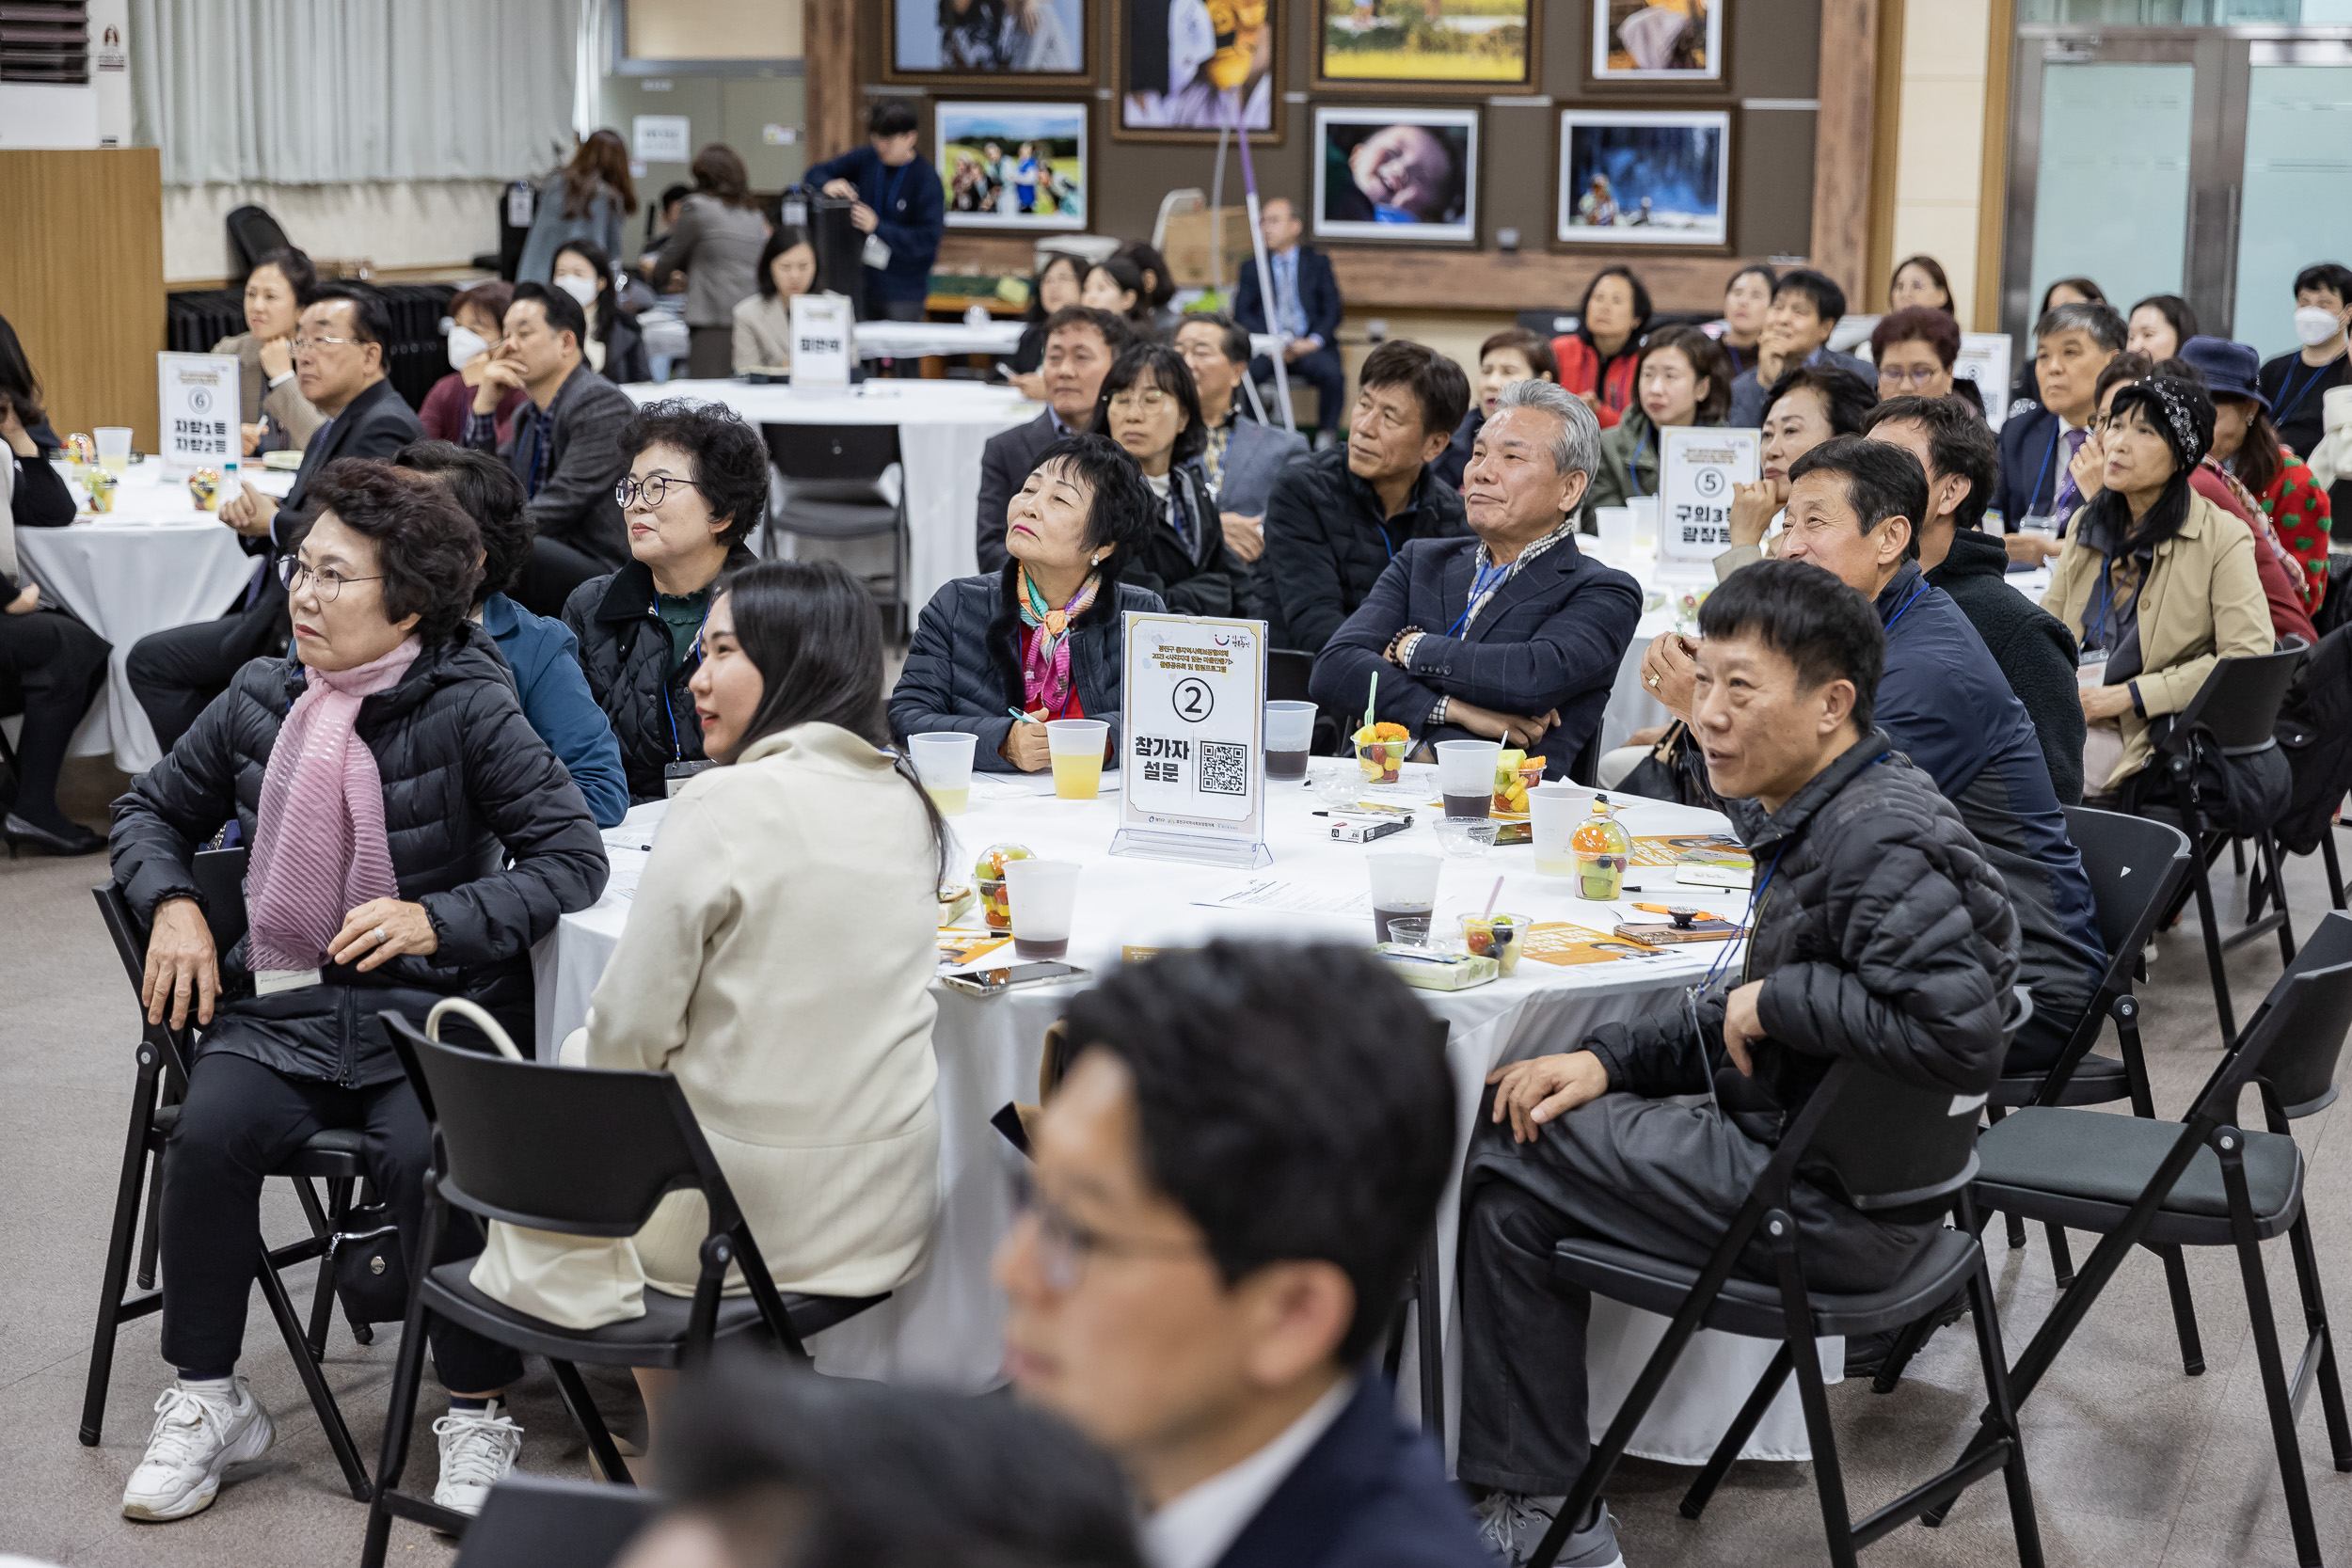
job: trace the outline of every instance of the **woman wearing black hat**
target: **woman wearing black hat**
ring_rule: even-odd
[[[2074,630],[2086,653],[2105,653],[2104,669],[2087,666],[2081,704],[2090,731],[2086,744],[2085,803],[2136,810],[2162,780],[2148,765],[2153,754],[2153,722],[2186,707],[2220,657],[2258,656],[2273,650],[2273,633],[2249,530],[2191,489],[2190,477],[2213,443],[2216,408],[2201,387],[2177,377],[2156,376],[2116,389],[2100,438],[2105,459],[2102,490],[2078,514],[2042,605]]]
[[[2233,473],[2262,506],[2282,544],[2297,562],[2300,595],[2306,611],[2317,613],[2327,586],[2331,516],[2330,499],[2298,454],[2287,447],[2273,420],[2270,401],[2258,388],[2259,356],[2252,346],[2213,336],[2193,336],[2181,347],[2181,357],[2197,370],[2216,405],[2216,429],[2210,458]]]

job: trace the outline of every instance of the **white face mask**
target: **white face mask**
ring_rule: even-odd
[[[596,280],[570,275],[555,278],[552,285],[569,295],[585,308],[596,301],[601,292]]]
[[[2305,345],[2315,347],[2330,341],[2342,330],[2342,319],[2339,313],[2321,307],[2301,307],[2295,311],[2293,321],[2297,339]]]
[[[489,345],[486,340],[471,330],[461,325],[452,325],[447,336],[447,348],[449,364],[453,370],[461,370],[474,358],[487,351]]]

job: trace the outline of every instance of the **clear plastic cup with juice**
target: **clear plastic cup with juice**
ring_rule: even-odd
[[[1051,721],[1046,724],[1057,796],[1061,799],[1089,800],[1098,798],[1108,728],[1106,721],[1094,720]]]

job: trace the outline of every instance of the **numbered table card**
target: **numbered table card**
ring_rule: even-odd
[[[1110,852],[1254,867],[1271,863],[1263,839],[1264,793],[1262,723],[1266,646],[1263,622],[1131,612],[1125,614],[1121,824]]]
[[[183,477],[199,468],[222,468],[236,461],[242,451],[240,366],[236,356],[163,352],[159,354],[160,456],[167,475]]]
[[[1760,431],[1745,428],[1677,426],[1661,432],[1658,543],[1660,563],[1708,563],[1729,546],[1728,512],[1735,483],[1753,483],[1760,477]]]

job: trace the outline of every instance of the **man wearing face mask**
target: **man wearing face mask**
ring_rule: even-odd
[[[2309,457],[2318,447],[2324,435],[2323,404],[2328,389],[2352,383],[2352,353],[2347,353],[2347,326],[2352,325],[2352,269],[2336,262],[2322,262],[2305,268],[2295,279],[2294,330],[2302,346],[2299,352],[2280,356],[2262,366],[2257,384],[2270,404],[2282,442],[2296,454]],[[2339,478],[2328,492],[2338,546],[2352,542],[2352,477]]]

